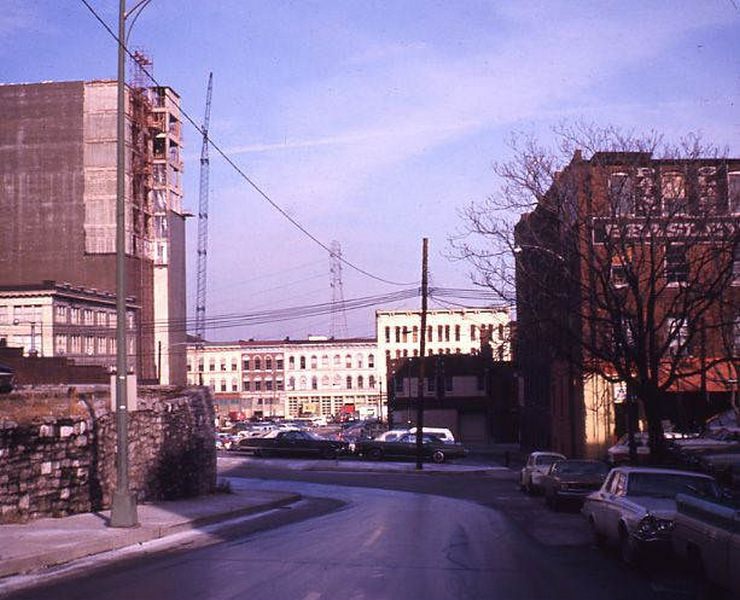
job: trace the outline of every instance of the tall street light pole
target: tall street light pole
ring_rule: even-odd
[[[117,319],[116,423],[117,429],[116,485],[112,499],[110,527],[135,527],[138,523],[135,495],[130,491],[128,454],[127,343],[125,248],[126,234],[125,225],[125,42],[126,0],[119,0],[118,57],[117,88],[117,152],[116,245]]]

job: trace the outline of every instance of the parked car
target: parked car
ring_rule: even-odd
[[[584,501],[582,513],[587,519],[597,543],[618,546],[623,560],[628,563],[636,563],[646,554],[670,548],[670,536],[676,512],[676,494],[683,493],[715,499],[721,496],[719,487],[714,479],[708,475],[687,471],[641,467],[619,467],[611,470],[601,489],[587,496]]]
[[[328,459],[332,459],[347,452],[347,443],[342,441],[325,439],[310,431],[296,430],[273,430],[260,437],[252,437],[242,438],[236,446],[236,450],[250,452],[257,456],[297,456],[301,457],[318,456]]]
[[[423,433],[431,435],[436,437],[440,439],[446,443],[454,444],[456,441],[450,429],[445,428],[423,427]],[[417,428],[413,427],[408,430],[409,433],[414,434],[417,432]]]
[[[229,433],[220,432],[216,434],[216,438],[215,443],[217,449],[231,450],[234,445],[239,438]]]
[[[14,371],[10,366],[0,363],[0,393],[9,393],[13,391],[15,387],[15,375]]]
[[[630,458],[629,451],[629,434],[624,434],[616,443],[607,450],[608,461],[613,465],[618,465],[628,462]],[[638,461],[644,461],[650,453],[648,433],[644,432],[637,432],[633,434],[636,447]]]
[[[391,458],[412,459],[417,456],[416,434],[407,433],[392,441],[381,441],[376,439],[368,440],[358,440],[355,445],[355,450],[357,454],[373,460],[379,460],[383,458]],[[423,458],[437,463],[441,463],[449,459],[465,457],[469,452],[460,444],[456,443],[449,444],[435,436],[424,433],[422,445]]]
[[[566,460],[566,456],[560,453],[536,451],[530,454],[525,465],[520,471],[519,488],[531,494],[542,490],[541,485],[542,479],[546,474],[552,464],[559,461]]]
[[[545,501],[548,507],[558,510],[563,503],[568,503],[581,505],[587,495],[600,488],[610,469],[605,462],[593,460],[572,460],[563,460],[553,463],[545,476],[541,479],[541,484],[545,497]]]
[[[728,488],[734,494],[740,496],[740,451],[720,453],[708,453],[700,455],[697,460],[697,466],[703,472],[713,476],[724,487]]]
[[[677,556],[685,560],[690,568],[701,574],[714,583],[732,591],[735,597],[740,597],[740,507],[680,494],[676,498],[677,510],[672,538],[673,549]]]
[[[410,432],[406,429],[394,429],[382,433],[373,439],[376,441],[381,441],[385,442],[394,441],[405,435]]]

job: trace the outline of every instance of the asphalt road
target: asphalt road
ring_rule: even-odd
[[[140,557],[74,576],[46,588],[32,591],[16,598],[85,599],[213,599],[286,600],[477,599],[639,599],[697,598],[697,589],[677,573],[642,573],[626,568],[613,557],[592,547],[580,515],[546,511],[540,499],[524,497],[515,487],[511,472],[454,475],[317,472],[296,472],[280,468],[280,459],[241,464],[239,460],[222,461],[222,472],[235,487],[298,491],[308,499],[291,510],[278,511],[242,528],[235,528],[201,546]]]

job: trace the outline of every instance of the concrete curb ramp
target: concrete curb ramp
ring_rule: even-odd
[[[108,528],[109,511],[98,513],[87,513],[56,519],[40,519],[23,524],[0,525],[0,577],[17,575],[67,563],[85,557],[131,546],[238,517],[267,511],[294,503],[301,499],[301,495],[286,493],[251,490],[186,500],[142,505],[138,507],[139,527],[124,529]]]

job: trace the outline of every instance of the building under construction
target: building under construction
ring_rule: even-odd
[[[0,285],[4,290],[54,281],[107,294],[116,292],[116,81],[74,82],[0,85]],[[129,360],[140,379],[176,384],[185,382],[185,217],[182,207],[182,172],[179,97],[171,88],[139,86],[134,83],[126,88],[126,260],[127,291],[133,316]],[[79,347],[59,338],[50,342],[45,352],[109,366],[115,365],[115,349],[110,344]],[[0,332],[12,346],[13,329],[43,328],[44,324],[16,319],[8,307],[0,307]],[[104,325],[94,321],[88,324],[92,335]],[[51,315],[70,314],[70,310],[36,312]],[[16,302],[12,311],[27,310]]]

